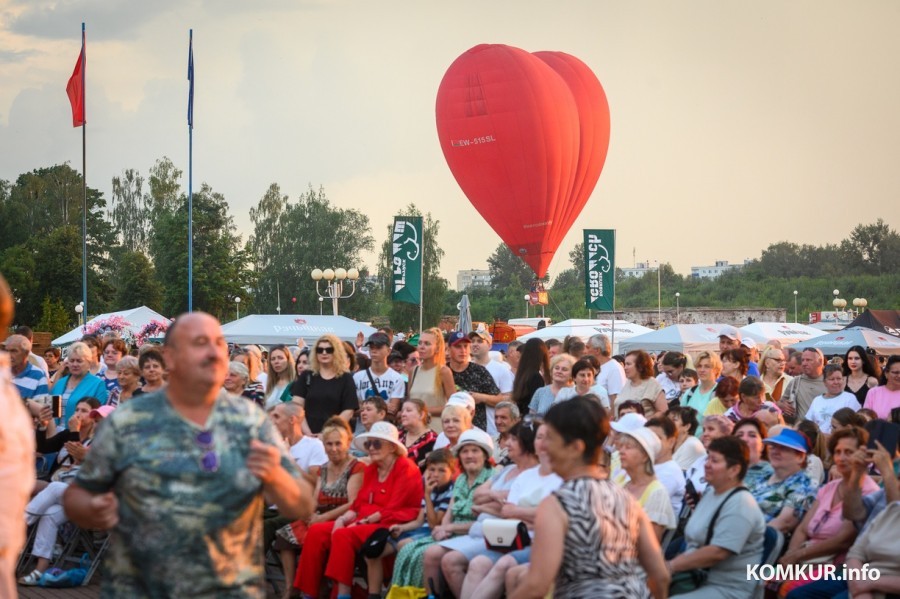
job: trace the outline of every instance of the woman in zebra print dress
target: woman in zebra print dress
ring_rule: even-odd
[[[545,417],[545,444],[553,470],[566,482],[541,503],[537,512],[531,561],[526,570],[510,571],[507,578],[509,596],[513,599],[544,598],[555,580],[553,597],[560,598],[635,599],[650,597],[659,598],[667,595],[670,578],[656,537],[646,515],[632,496],[603,477],[598,461],[610,428],[606,412],[594,401],[580,397],[551,406]]]

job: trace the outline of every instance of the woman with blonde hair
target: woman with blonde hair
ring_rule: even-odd
[[[408,396],[423,401],[427,407],[429,414],[433,417],[430,426],[436,433],[441,431],[441,416],[447,400],[455,391],[455,386],[452,373],[446,362],[446,347],[443,335],[440,329],[434,327],[421,332],[417,348],[421,364],[412,370],[408,386]]]
[[[303,426],[305,434],[318,435],[328,418],[338,415],[348,423],[359,406],[352,374],[349,368],[349,361],[343,344],[338,337],[332,334],[326,334],[319,338],[313,347],[309,369],[290,386],[290,395],[306,409],[306,418]]]
[[[265,389],[266,396],[265,409],[267,410],[283,402],[291,400],[290,387],[296,377],[293,359],[287,347],[283,345],[276,345],[270,349],[267,365],[267,375]]]
[[[51,394],[61,396],[62,417],[59,423],[68,423],[74,414],[76,404],[83,399],[92,397],[98,399],[102,405],[107,402],[108,392],[103,380],[99,377],[90,373],[90,368],[93,363],[94,355],[92,349],[86,344],[82,342],[76,342],[71,345],[67,351],[66,362],[69,374],[61,378],[53,387]]]
[[[722,371],[722,363],[718,355],[712,352],[701,352],[695,361],[695,369],[698,374],[699,384],[685,392],[681,399],[681,405],[695,409],[699,415],[703,415],[713,398],[718,379]]]
[[[765,385],[766,399],[769,401],[776,402],[780,400],[783,390],[793,378],[785,373],[787,361],[782,350],[768,345],[761,354],[759,363],[760,377]]]

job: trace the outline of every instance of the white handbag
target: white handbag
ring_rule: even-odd
[[[489,550],[505,553],[522,549],[531,545],[531,540],[527,526],[522,520],[514,519],[490,519],[483,522],[483,531],[485,543]]]

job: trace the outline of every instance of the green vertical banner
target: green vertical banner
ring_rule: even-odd
[[[614,312],[615,280],[615,230],[607,229],[599,230],[584,230],[584,253],[585,271],[586,305],[588,309],[607,312]]]
[[[420,305],[422,292],[422,259],[423,237],[423,218],[419,216],[405,217],[399,216],[394,219],[392,234],[392,300]]]

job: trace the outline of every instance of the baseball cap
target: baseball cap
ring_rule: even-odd
[[[95,418],[105,418],[111,414],[115,410],[115,406],[103,405],[96,409],[93,409],[90,413],[90,417]]]
[[[730,325],[726,325],[721,328],[719,333],[719,337],[726,337],[732,340],[741,341],[742,338],[740,333],[735,327]]]
[[[763,441],[764,444],[773,444],[782,446],[805,454],[810,452],[810,445],[807,437],[801,432],[789,428],[785,428],[780,431],[778,435],[773,437],[768,438]]]
[[[477,337],[482,339],[489,344],[493,343],[492,342],[492,338],[490,334],[485,330],[484,329],[473,331],[468,334],[470,340]]]
[[[390,340],[388,335],[382,332],[376,332],[371,334],[365,344],[367,347],[375,345],[376,346],[390,346]]]
[[[459,343],[472,343],[468,337],[464,332],[460,331],[453,331],[449,334],[447,342],[448,346],[453,346]]]
[[[616,421],[610,423],[611,428],[617,432],[629,434],[635,430],[643,428],[647,420],[644,416],[636,413],[629,413],[622,416]]]
[[[749,349],[753,349],[757,347],[757,343],[754,339],[747,337],[749,338],[744,338],[741,340],[741,344],[745,347]]]

